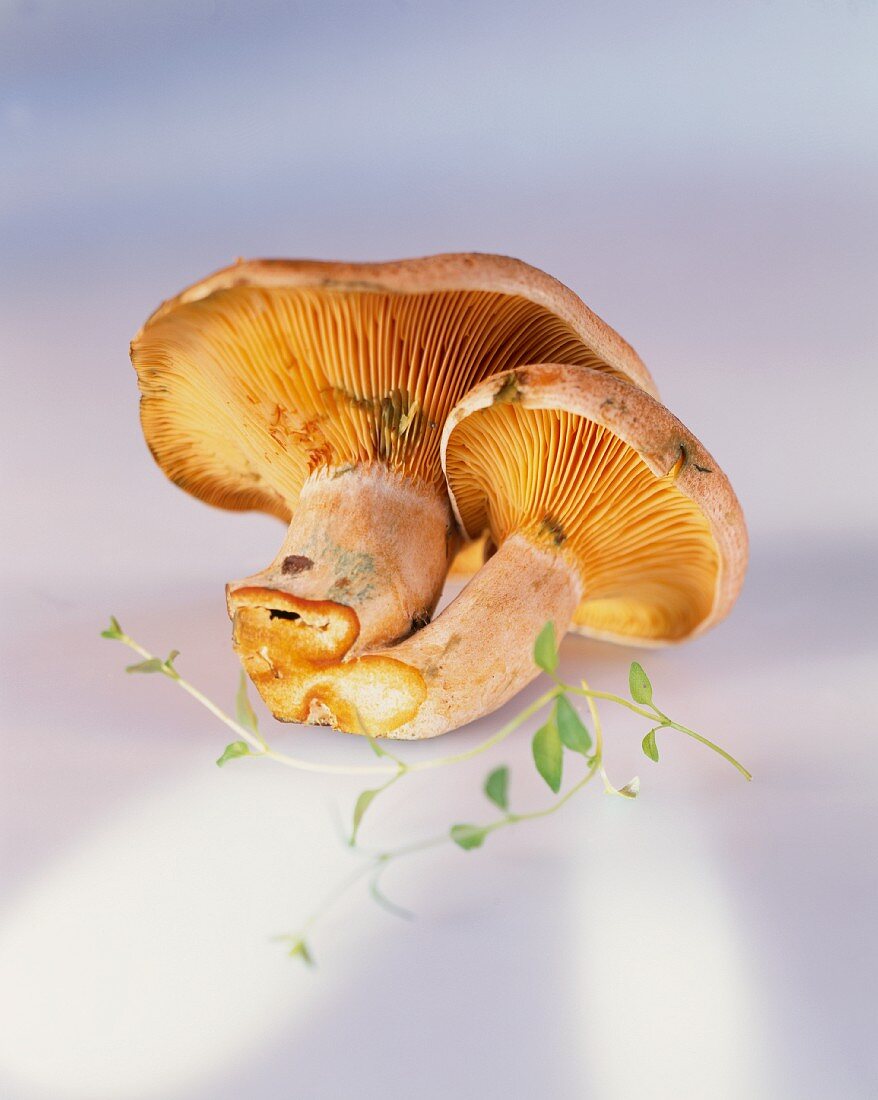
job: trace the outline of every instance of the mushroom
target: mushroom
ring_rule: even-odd
[[[427,628],[397,645],[338,664],[314,668],[311,678],[284,669],[265,695],[275,714],[283,718],[287,699],[300,696],[320,698],[331,722],[344,729],[407,739],[431,737],[457,727],[498,707],[538,674],[532,656],[534,640],[545,622],[552,621],[559,639],[569,629],[612,641],[649,647],[680,642],[706,630],[726,615],[739,594],[747,561],[747,535],[741,509],[728,480],[694,436],[654,398],[629,382],[606,373],[558,364],[541,364],[504,372],[474,387],[447,417],[442,438],[442,457],[455,514],[464,532],[474,537],[486,528],[497,549],[458,596]]]
[[[407,636],[429,622],[458,542],[439,457],[442,426],[450,409],[471,386],[500,371],[545,358],[626,377],[652,391],[652,379],[635,353],[567,288],[534,267],[503,257],[467,253],[382,264],[352,264],[273,260],[238,262],[164,302],[137,334],[130,349],[142,392],[141,417],[145,437],[158,464],[178,486],[207,502],[228,509],[268,511],[289,525],[281,550],[269,568],[226,587],[229,612],[235,623],[235,644],[247,670],[267,700],[282,668],[341,660]],[[317,694],[282,712],[289,720],[332,720]]]

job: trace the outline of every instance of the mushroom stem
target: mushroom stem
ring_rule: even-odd
[[[421,739],[440,735],[498,708],[540,673],[532,657],[535,638],[546,621],[553,621],[558,638],[566,633],[583,591],[579,572],[558,552],[541,547],[520,532],[509,537],[449,606],[429,626],[399,644],[328,668],[315,669],[308,685],[299,687],[309,699],[320,702],[322,719],[345,730],[402,739]]]
[[[332,662],[405,637],[429,621],[441,590],[457,542],[447,498],[378,464],[317,471],[305,483],[280,553],[267,569],[227,586],[228,611],[234,622],[234,645],[245,667],[262,694],[265,677],[276,680],[289,665]]]
[[[520,532],[508,538],[449,606],[423,631],[385,652],[404,665],[419,668],[427,687],[427,696],[412,721],[385,731],[391,738],[426,738],[444,733],[498,708],[540,673],[533,659],[534,640],[546,622],[552,620],[559,639],[567,632],[583,591],[579,573],[557,551],[541,548]]]

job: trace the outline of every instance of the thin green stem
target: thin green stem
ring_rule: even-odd
[[[297,934],[281,937],[285,941],[297,942],[302,941],[312,927],[335,906],[348,891],[369,874],[381,872],[391,863],[405,857],[447,844],[451,841],[450,833],[440,835],[414,842],[399,848],[370,854],[367,862],[345,877],[331,890],[303,924]],[[509,814],[481,828],[488,834],[507,826],[547,817],[555,813],[591,781],[599,769],[599,760],[596,756],[584,777],[575,784],[553,804],[543,809],[519,814]]]
[[[354,872],[340,880],[327,894],[319,906],[314,910],[301,927],[298,935],[283,938],[300,941],[320,919],[328,913],[341,898],[359,881],[374,871],[378,863],[373,859],[357,868]]]
[[[595,755],[594,760],[596,768],[600,773],[605,790],[609,793],[615,792],[616,788],[609,780],[606,770],[603,765],[603,745],[604,741],[602,725],[595,701],[597,694],[593,692],[583,678],[581,682],[594,728],[595,736]]]
[[[254,750],[253,755],[267,757],[287,766],[308,772],[317,773],[355,775],[391,775],[397,771],[397,765],[341,765],[317,763],[277,752],[265,746],[263,741],[222,710],[197,688],[176,672],[170,679],[203,706],[221,722],[243,740]],[[147,660],[154,659],[154,655],[126,634],[121,634],[117,639]]]
[[[603,733],[601,721],[594,700],[599,695],[591,690],[583,677],[582,680],[582,692],[586,697],[586,701],[593,724],[595,735],[595,756],[598,761],[601,761],[603,756]]]
[[[587,701],[598,699],[610,701],[626,708],[635,713],[652,721],[661,720],[656,728],[672,728],[689,736],[710,748],[734,766],[748,781],[752,780],[752,773],[729,753],[707,738],[673,720],[652,704],[649,711],[615,694],[597,691],[589,688],[582,679],[582,689],[571,685],[568,690],[573,693],[585,697]]]
[[[473,758],[502,742],[524,723],[529,718],[543,708],[563,690],[555,686],[541,696],[502,727],[493,735],[473,748],[463,752],[407,765],[407,770],[411,772],[423,771],[438,767],[459,763]]]
[[[340,765],[321,763],[309,761],[273,750],[270,748],[258,754],[284,766],[308,772],[315,773],[357,776],[395,776],[398,770],[397,765]]]
[[[263,744],[260,739],[224,712],[196,687],[174,671],[173,675],[165,674],[176,683],[188,694],[195,699],[219,720],[250,745],[260,755],[266,754]],[[127,635],[123,634],[117,639],[147,660],[155,659],[155,656]]]
[[[405,773],[405,767],[400,763],[399,770],[378,788],[373,791],[362,792],[361,799],[365,793],[371,796],[368,805],[371,805],[378,796],[387,790],[402,778]],[[362,819],[362,811],[358,817],[357,811],[355,808],[354,820],[350,837],[348,843],[350,847],[356,847],[359,829]]]
[[[164,673],[254,750],[252,755],[265,757],[285,766],[311,773],[365,776],[393,776],[397,778],[403,773],[425,771],[458,763],[471,759],[487,751],[507,738],[529,718],[547,704],[563,689],[559,687],[552,688],[483,742],[468,750],[447,756],[407,763],[383,750],[383,754],[394,764],[357,765],[317,763],[271,749],[260,736],[255,735],[226,713],[175,670]],[[147,660],[156,659],[154,655],[128,635],[120,632],[115,638]]]
[[[551,805],[540,810],[523,813],[508,813],[487,825],[474,827],[487,834],[494,832],[506,826],[547,817],[556,812],[592,779],[600,767],[600,757],[596,755],[592,761],[585,776],[574,785]],[[375,859],[386,864],[404,856],[417,853],[446,843],[453,838],[450,833],[444,833],[400,848],[375,854]]]
[[[554,803],[550,806],[541,810],[520,814],[510,814],[489,828],[489,831],[493,831],[505,824],[514,824],[524,821],[535,820],[549,816],[555,813],[592,780],[599,769],[599,758],[596,756],[584,777],[577,782]]]
[[[300,927],[298,934],[279,937],[284,940],[297,942],[303,939],[313,926],[335,906],[347,892],[361,880],[369,875],[380,871],[391,862],[399,858],[437,846],[450,840],[447,835],[417,842],[399,849],[386,852],[370,853],[367,861],[350,874],[346,876],[330,890],[321,903]],[[361,847],[358,852],[365,852]]]
[[[587,688],[583,679],[581,689],[571,684],[566,690],[589,699],[598,699],[612,702],[624,707],[635,713],[652,721],[661,716],[655,711],[648,711],[624,698],[612,693],[602,692]]]
[[[691,729],[662,716],[664,720],[663,725],[674,729],[694,739],[710,748],[724,759],[734,766],[745,779],[752,781],[752,773],[734,757],[719,746],[702,735]]]

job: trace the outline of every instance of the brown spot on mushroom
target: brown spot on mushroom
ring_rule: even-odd
[[[283,559],[281,572],[285,575],[294,575],[308,570],[312,568],[314,564],[313,560],[303,555],[289,555]]]
[[[332,447],[325,442],[320,446],[309,451],[308,456],[308,463],[309,473],[323,466],[328,466],[332,464],[333,456]]]
[[[679,448],[681,455],[681,461],[676,465],[679,466],[689,464],[698,471],[704,473],[713,473],[713,468],[700,465],[692,460],[689,455],[688,449],[685,444],[680,443]]]
[[[543,519],[540,525],[540,534],[550,539],[556,547],[560,547],[566,541],[567,535],[560,521],[550,515],[546,515]]]
[[[506,377],[494,394],[493,403],[497,404],[518,403],[521,399],[521,394],[519,386],[519,380],[517,374],[513,372]]]

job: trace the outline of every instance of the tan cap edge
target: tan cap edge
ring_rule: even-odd
[[[607,428],[634,449],[657,477],[665,476],[683,460],[674,484],[699,506],[709,524],[719,551],[719,570],[711,612],[680,642],[705,631],[726,616],[740,593],[748,560],[748,537],[743,512],[729,480],[699,441],[672,413],[642,389],[619,378],[597,370],[554,364],[537,364],[494,375],[471,390],[450,413],[443,430],[440,455],[447,478],[446,454],[449,440],[457,424],[473,412],[491,406],[502,391],[502,400],[510,401],[510,380],[514,378],[514,399],[526,407],[537,409],[565,409]],[[582,631],[596,637],[634,644],[634,639]],[[451,485],[448,490],[457,523],[464,529]]]

